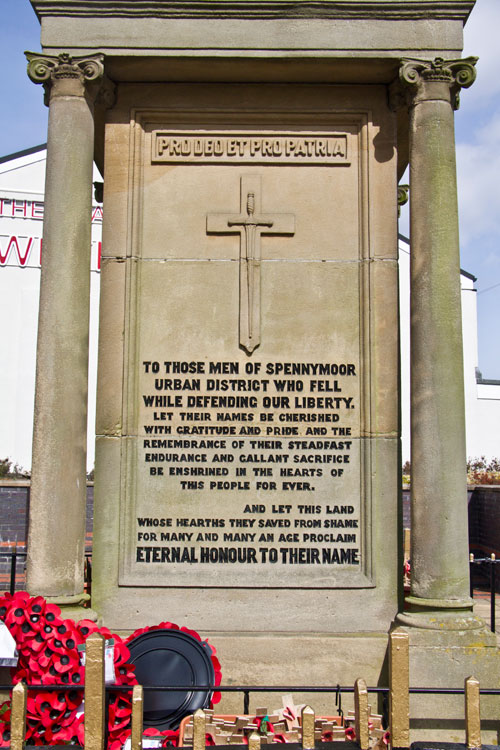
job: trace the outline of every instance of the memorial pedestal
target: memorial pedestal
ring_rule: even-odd
[[[464,631],[450,630],[443,632],[431,629],[404,627],[410,638],[410,687],[463,688],[465,678],[472,675],[479,681],[481,688],[500,688],[499,655],[496,636],[486,628]],[[442,741],[464,742],[464,695],[411,694],[410,699],[410,726],[412,742],[421,741]],[[500,711],[500,696],[482,696],[480,700],[481,710],[481,728],[482,742],[496,744],[498,737],[498,723],[496,719]]]
[[[100,54],[118,95],[104,125],[96,118],[96,156],[104,158],[104,201],[95,482],[93,606],[111,630],[128,631],[166,619],[210,634],[232,681],[301,683],[316,682],[384,684],[387,634],[398,611],[412,633],[413,681],[463,681],[465,668],[488,682],[487,655],[496,666],[496,650],[473,616],[469,599],[456,186],[454,169],[453,108],[458,88],[472,83],[474,60],[460,61],[463,27],[473,2],[319,2],[307,8],[292,1],[283,14],[279,2],[203,3],[195,8],[177,0],[157,0],[152,8],[132,1],[50,3],[32,0],[42,20],[44,45],[67,66],[73,49]],[[65,151],[47,190],[47,237],[78,258],[79,284],[59,283],[53,262],[42,299],[32,520],[28,563],[30,588],[60,598],[80,595],[85,426],[88,225],[82,233],[90,190],[92,119],[82,92],[57,103],[67,118],[68,144],[76,140],[85,168],[79,174],[78,209],[58,225],[52,205],[57,191],[63,191],[72,154]],[[397,184],[411,154],[412,269],[412,588],[409,613],[402,612],[398,366]],[[60,342],[74,343],[70,378],[56,379]],[[66,316],[59,331],[57,313],[62,302],[74,310],[75,342]],[[438,700],[416,709],[425,721],[441,708]],[[398,80],[400,109],[389,106],[394,82]],[[64,91],[93,69],[84,63]],[[67,470],[61,473],[60,456],[68,454]],[[71,507],[70,535],[63,536]]]

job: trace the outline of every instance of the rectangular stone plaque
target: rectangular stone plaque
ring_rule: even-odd
[[[243,682],[252,671],[240,655],[257,653],[274,665],[292,645],[289,635],[298,632],[305,649],[300,680],[306,679],[311,653],[324,654],[324,633],[386,632],[396,610],[398,494],[396,163],[395,124],[384,86],[181,84],[151,84],[146,87],[124,83],[107,123],[96,444],[95,571],[93,595],[100,613],[117,629],[137,628],[165,619],[216,634],[223,658]],[[345,162],[320,160],[314,144],[345,143]],[[176,138],[174,160],[156,160],[159,138]],[[286,142],[292,138],[307,149],[299,164],[286,159]],[[244,161],[207,154],[217,141],[217,149],[242,149]],[[352,651],[354,676],[366,656],[355,637]],[[261,155],[248,156],[246,138],[261,143]],[[258,679],[274,681],[271,672]]]
[[[370,355],[366,313],[370,295],[364,231],[367,215],[363,196],[368,188],[366,114],[317,115],[315,125],[283,113],[281,126],[271,132],[264,115],[251,132],[238,128],[237,120],[223,128],[206,118],[201,129],[177,123],[188,116],[137,112],[132,147],[135,193],[132,199],[131,254],[135,258],[127,282],[127,342],[125,427],[129,438],[122,458],[126,479],[122,496],[120,585],[137,586],[319,588],[372,586],[369,461],[364,437],[369,421],[367,378]]]
[[[254,131],[225,133],[217,132],[207,133],[165,130],[154,132],[152,138],[152,162],[179,163],[278,163],[301,164],[349,164],[348,153],[348,137],[346,133],[311,132],[295,131],[285,133]]]

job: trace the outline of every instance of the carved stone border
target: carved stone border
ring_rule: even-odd
[[[361,561],[358,572],[347,571],[344,579],[341,571],[333,570],[331,581],[324,585],[312,584],[312,588],[327,590],[349,587],[354,589],[373,588],[377,585],[372,536],[373,490],[371,478],[373,457],[372,433],[373,397],[369,367],[364,367],[360,382],[360,457],[359,472],[360,502],[359,506]],[[359,323],[360,331],[359,350],[360,362],[370,362],[373,353],[371,347],[372,308],[369,301],[371,294],[368,196],[369,186],[368,139],[369,119],[368,112],[357,110],[315,111],[316,118],[325,118],[325,128],[329,122],[336,133],[340,123],[356,127],[359,141],[359,199],[364,208],[360,217],[359,275]],[[197,110],[140,109],[131,111],[130,128],[129,179],[132,198],[129,204],[127,236],[127,258],[134,260],[140,257],[144,162],[151,150],[144,146],[146,124],[165,127],[165,118],[170,123],[183,122],[200,114]],[[135,450],[130,441],[122,439],[120,497],[120,512],[118,588],[129,587],[197,588],[191,584],[173,583],[165,576],[163,580],[146,580],[130,568],[136,516],[137,476],[135,464]],[[125,339],[124,362],[126,375],[123,382],[122,436],[136,435],[138,379],[136,358],[138,330],[129,317],[125,321]],[[140,284],[140,270],[136,263],[127,264],[126,285],[127,309],[132,310],[138,304],[137,289]],[[207,114],[210,122],[220,129],[222,121],[227,123],[228,112]],[[306,585],[283,586],[278,588],[307,589]],[[253,110],[253,116],[265,119],[265,113]],[[281,114],[292,118],[298,114],[284,110]],[[271,590],[277,586],[262,585],[263,590]],[[204,588],[212,588],[211,584],[204,584]],[[299,115],[300,120],[311,116]],[[244,583],[234,589],[247,587]],[[230,112],[236,118],[238,112]]]

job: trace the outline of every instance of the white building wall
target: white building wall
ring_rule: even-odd
[[[461,274],[461,283],[462,322],[463,330],[464,354],[464,387],[466,410],[466,445],[468,458],[477,456],[475,449],[480,429],[479,424],[476,375],[478,364],[477,308],[477,292],[473,280]]]
[[[40,150],[0,163],[0,317],[3,336],[0,345],[0,459],[8,458],[25,468],[31,468],[31,452],[36,360],[36,345],[42,245],[43,201],[45,174],[45,148]],[[88,444],[87,463],[89,471],[93,466],[95,450],[94,432],[97,361],[97,338],[100,278],[99,270],[102,211],[96,204],[93,209],[92,238],[89,381]],[[101,179],[96,169],[94,180]]]
[[[492,385],[477,383],[477,404],[475,425],[475,429],[470,444],[470,450],[468,455],[472,457],[478,457],[484,455],[488,458],[500,456],[500,383]]]
[[[400,239],[398,243],[399,255],[399,289],[400,311],[400,378],[401,400],[401,424],[402,446],[402,464],[410,459],[410,349],[409,345],[410,327],[410,302],[409,298],[410,268],[409,244]]]
[[[477,309],[477,293],[474,276],[462,270],[461,277],[461,293],[464,363],[464,384],[466,423],[466,451],[469,458],[479,457],[485,455],[487,459],[500,456],[500,381],[483,384],[477,382],[478,364]],[[410,334],[409,290],[410,284],[410,248],[408,240],[399,236],[400,321],[401,349],[401,387],[402,461],[411,460],[410,449]]]

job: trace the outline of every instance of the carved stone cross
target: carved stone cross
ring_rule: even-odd
[[[240,344],[250,355],[260,343],[260,265],[261,261],[260,242],[261,235],[293,235],[295,231],[295,215],[281,213],[261,214],[261,177],[256,175],[243,175],[240,179],[240,214],[207,214],[207,233],[240,235],[240,291],[239,336]]]

